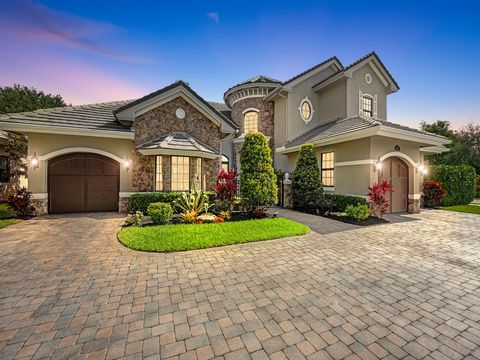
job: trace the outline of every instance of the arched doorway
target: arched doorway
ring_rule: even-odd
[[[405,212],[408,208],[408,166],[404,161],[397,157],[391,157],[383,160],[382,169],[379,174],[379,180],[382,181],[386,180],[392,185],[394,192],[387,195],[387,199],[390,204],[390,212]]]
[[[48,163],[49,213],[56,213],[92,212],[107,211],[118,211],[120,167],[118,162],[112,159],[102,155],[90,153],[73,153],[52,158]]]

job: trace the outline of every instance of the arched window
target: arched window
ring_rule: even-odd
[[[249,111],[244,114],[244,131],[245,133],[252,132],[258,132],[258,113],[254,111]]]

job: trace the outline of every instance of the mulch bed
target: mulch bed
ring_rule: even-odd
[[[366,226],[379,225],[386,224],[390,223],[390,222],[384,219],[380,219],[376,217],[371,216],[365,220],[363,221],[358,221],[354,219],[347,216],[344,216],[331,214],[329,215],[319,215],[330,219],[341,221],[342,222],[360,226]]]

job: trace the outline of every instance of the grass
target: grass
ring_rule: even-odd
[[[306,226],[284,218],[264,219],[229,222],[214,224],[190,225],[185,224],[177,225],[168,225],[125,228],[118,233],[118,238],[122,244],[132,249],[145,251],[164,252],[182,251],[207,248],[220,246],[273,239],[307,234],[311,230]]]
[[[478,205],[454,205],[456,206],[442,207],[441,209],[449,211],[461,212],[466,213],[476,214],[480,215],[480,206]]]
[[[4,228],[11,225],[21,222],[23,220],[17,219],[3,219],[5,220],[0,220],[0,229]]]

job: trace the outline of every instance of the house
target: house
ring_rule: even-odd
[[[391,199],[391,211],[419,212],[421,186],[424,169],[424,155],[446,151],[446,138],[387,121],[387,96],[399,90],[399,86],[375,53],[371,53],[345,68],[335,56],[284,82],[265,76],[257,76],[233,86],[224,93],[224,104],[207,102],[185,82],[179,81],[139,99],[89,105],[48,109],[0,116],[0,130],[25,133],[28,137],[30,165],[28,175],[28,187],[33,192],[38,212],[43,213],[125,210],[129,195],[136,192],[188,190],[190,186],[212,190],[219,168],[239,168],[239,154],[246,132],[261,131],[269,139],[275,167],[288,172],[293,171],[301,144],[313,143],[317,148],[322,180],[326,191],[365,196],[370,183],[383,179],[390,181],[395,189]]]

